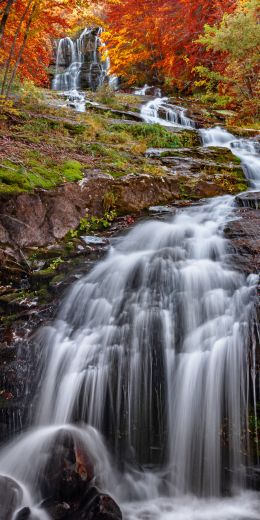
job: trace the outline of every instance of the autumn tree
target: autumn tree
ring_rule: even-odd
[[[205,24],[216,24],[221,20],[225,12],[232,12],[236,5],[236,0],[215,0],[211,2],[206,0],[148,0],[106,0],[105,4],[106,24],[107,30],[105,35],[110,54],[114,72],[129,78],[130,83],[141,83],[145,80],[159,80],[183,90],[192,88],[192,83],[194,79],[194,67],[202,63],[206,65],[214,59],[214,53],[206,50],[196,41],[203,30]]]
[[[209,68],[197,68],[207,88],[210,85],[211,79],[215,74],[216,79],[215,88],[220,92],[224,92],[229,95],[231,100],[237,104],[242,104],[248,113],[255,117],[259,114],[259,96],[260,88],[259,75],[260,67],[259,63],[260,43],[260,29],[259,18],[260,12],[258,0],[240,0],[235,11],[231,14],[225,13],[219,26],[206,25],[204,33],[199,39],[199,43],[203,45],[207,50],[219,53],[221,56],[217,67],[213,65]]]
[[[2,72],[2,84],[1,86],[2,94],[8,95],[14,80],[17,74],[22,78],[27,78],[40,85],[46,84],[49,80],[48,73],[48,69],[52,56],[53,50],[52,43],[53,39],[63,36],[69,31],[74,30],[87,24],[93,19],[95,22],[95,15],[91,18],[92,14],[91,7],[92,3],[85,0],[54,0],[51,2],[48,0],[15,0],[10,7],[7,17],[3,25],[4,30],[0,52],[0,68]],[[2,20],[6,12],[7,4],[2,7]]]

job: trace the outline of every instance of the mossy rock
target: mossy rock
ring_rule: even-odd
[[[31,191],[36,188],[51,189],[65,182],[75,182],[83,179],[84,175],[81,163],[74,160],[68,160],[62,163],[55,163],[52,161],[45,160],[45,158],[39,159],[30,157],[25,162],[23,166],[18,165],[9,161],[3,161],[0,167],[0,193],[4,193],[17,194],[22,192]]]

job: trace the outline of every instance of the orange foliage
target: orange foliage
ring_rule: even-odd
[[[81,26],[88,22],[90,13],[88,9],[90,2],[78,0],[16,0],[13,4],[9,14],[3,37],[0,44],[0,67],[5,68],[11,52],[11,68],[14,67],[24,42],[25,41],[25,47],[20,60],[18,70],[20,77],[31,79],[37,84],[41,85],[48,82],[48,68],[52,55],[52,40],[63,36],[80,23]],[[5,6],[8,0],[1,2],[0,15],[0,20],[4,13]],[[30,17],[33,19],[29,25]],[[26,32],[28,32],[26,40],[25,40]]]
[[[107,25],[105,35],[113,66],[113,72],[130,78],[130,82],[157,81],[166,81],[182,89],[189,88],[193,78],[193,70],[196,65],[200,64],[207,65],[218,58],[207,51],[195,41],[202,32],[205,24],[216,24],[221,20],[225,12],[230,12],[236,7],[236,0],[171,0],[105,0],[106,21]]]

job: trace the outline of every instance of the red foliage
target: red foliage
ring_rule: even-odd
[[[194,67],[199,64],[207,65],[218,58],[207,51],[195,41],[202,32],[205,24],[216,24],[221,20],[225,12],[231,12],[236,6],[236,0],[173,0],[117,0],[106,0],[105,6],[107,25],[107,31],[106,35],[115,73],[120,73],[126,76],[130,74],[134,83],[138,79],[142,82],[149,75],[156,79],[165,78],[171,83],[183,89],[188,87],[192,81]]]
[[[14,41],[15,45],[12,54],[11,61],[11,65],[15,64],[27,31],[28,35],[26,42],[26,46],[19,64],[19,72],[21,77],[31,79],[37,84],[45,84],[48,80],[48,74],[47,70],[52,56],[52,40],[63,35],[75,25],[76,20],[75,13],[77,12],[78,0],[56,0],[52,1],[46,0],[16,0],[11,9],[7,22],[1,43],[0,66],[4,67],[9,57]],[[4,11],[4,4],[0,12],[0,21]],[[31,23],[28,29],[30,17],[32,17]]]

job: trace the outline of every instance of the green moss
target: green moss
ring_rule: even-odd
[[[0,166],[0,193],[19,193],[32,190],[38,188],[50,189],[64,182],[72,182],[81,180],[83,178],[82,165],[77,161],[69,160],[59,164],[44,158],[37,158],[31,155],[24,162],[23,166],[18,165],[9,161],[4,161]]]

